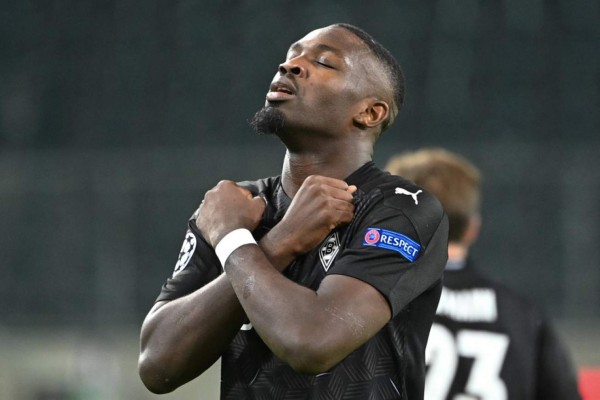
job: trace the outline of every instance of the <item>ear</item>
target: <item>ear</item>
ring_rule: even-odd
[[[468,247],[478,238],[481,226],[481,217],[478,215],[470,217],[467,228],[463,237],[463,241]]]
[[[355,124],[364,128],[372,128],[378,126],[385,121],[389,113],[389,107],[386,102],[375,98],[369,98],[371,99],[366,99],[361,108],[360,112],[355,115],[353,119]]]

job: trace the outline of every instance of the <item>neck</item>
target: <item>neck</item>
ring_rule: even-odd
[[[347,146],[336,146],[330,144],[311,151],[294,152],[288,149],[285,156],[282,173],[282,186],[287,195],[292,198],[296,193],[306,178],[311,175],[316,175],[325,176],[338,179],[344,179],[366,163],[372,160],[372,145],[367,151],[359,146],[355,146],[351,148]]]
[[[453,242],[448,242],[448,262],[454,261],[458,261],[465,260],[468,255],[468,247],[462,244],[457,243]]]

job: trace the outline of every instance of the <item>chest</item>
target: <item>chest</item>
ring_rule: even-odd
[[[313,250],[298,258],[284,271],[284,275],[293,281],[303,286],[316,290],[343,249],[343,240],[347,231],[347,227],[332,232],[317,246]]]

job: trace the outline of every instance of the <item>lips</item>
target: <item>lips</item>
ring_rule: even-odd
[[[280,101],[289,99],[295,97],[297,91],[295,87],[292,82],[286,79],[280,79],[271,83],[269,91],[266,96],[268,101]]]

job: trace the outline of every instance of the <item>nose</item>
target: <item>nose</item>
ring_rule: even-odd
[[[296,62],[293,60],[289,60],[284,63],[280,64],[278,68],[279,73],[282,75],[292,74],[298,76],[302,76],[306,73],[305,69]]]

